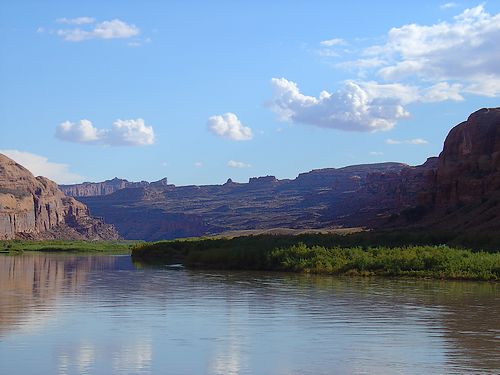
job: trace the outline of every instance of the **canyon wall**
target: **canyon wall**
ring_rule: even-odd
[[[127,188],[133,188],[146,187],[151,185],[153,186],[167,186],[167,177],[158,181],[150,183],[146,181],[135,182],[131,182],[125,179],[120,179],[115,177],[113,179],[95,183],[93,182],[85,182],[80,184],[66,185],[59,185],[59,187],[64,194],[75,197],[109,195],[119,190]]]
[[[57,237],[64,236],[71,238],[115,239],[119,237],[112,226],[104,224],[102,220],[91,217],[88,208],[82,203],[71,197],[67,197],[58,187],[56,183],[44,177],[34,177],[28,170],[2,154],[0,154],[0,239],[10,239],[18,237],[31,238]]]

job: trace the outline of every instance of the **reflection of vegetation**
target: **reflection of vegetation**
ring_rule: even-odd
[[[363,243],[356,245],[352,245],[353,238],[364,238],[357,235],[340,236],[308,234],[299,236],[251,236],[228,239],[204,239],[184,241],[168,241],[138,244],[132,248],[132,255],[135,261],[142,261],[150,263],[176,263],[181,262],[188,267],[227,269],[269,270],[335,274],[362,275],[411,276],[441,278],[495,280],[500,279],[500,253],[489,253],[453,248],[443,245],[438,246],[420,245],[398,246],[377,245],[367,246]]]
[[[6,253],[13,254],[20,253],[24,251],[55,252],[86,253],[129,253],[133,245],[137,244],[137,241],[63,241],[61,240],[45,241],[8,240],[10,241],[0,241],[0,253]]]

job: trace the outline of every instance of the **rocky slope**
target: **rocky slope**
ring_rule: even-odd
[[[35,177],[26,169],[4,155],[0,153],[0,239],[10,239],[18,237],[27,238],[77,238],[100,239],[115,239],[119,237],[117,233],[112,226],[104,224],[102,220],[91,217],[88,209],[85,205],[71,197],[65,196],[54,182],[44,177]]]

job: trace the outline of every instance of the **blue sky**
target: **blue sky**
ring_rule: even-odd
[[[116,176],[133,180],[157,180],[166,176],[175,185],[224,183],[227,178],[245,182],[250,176],[274,175],[280,178],[291,178],[310,169],[397,160],[414,166],[439,153],[448,130],[478,108],[498,106],[500,91],[500,3],[448,2],[355,1],[345,2],[323,1],[84,1],[17,1],[0,3],[0,150],[38,174],[46,175],[60,183],[105,180]]]

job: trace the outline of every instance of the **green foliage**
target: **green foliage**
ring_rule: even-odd
[[[299,236],[286,236],[266,235],[239,237],[228,239],[204,239],[184,241],[167,241],[139,244],[133,247],[132,254],[134,261],[156,264],[182,263],[186,266],[196,268],[262,270],[320,273],[339,275],[361,275],[408,276],[459,279],[500,280],[500,253],[491,253],[454,248],[443,245],[416,245],[402,246],[368,245],[364,242],[364,237],[360,237],[308,234]],[[361,240],[361,244],[352,246],[353,239]],[[390,240],[398,243],[399,239],[396,237]]]
[[[123,254],[130,253],[132,246],[138,242],[132,241],[65,241],[61,240],[39,241],[15,240],[7,240],[5,241],[0,241],[0,253],[16,254],[25,251],[54,252],[90,253],[119,253]]]

